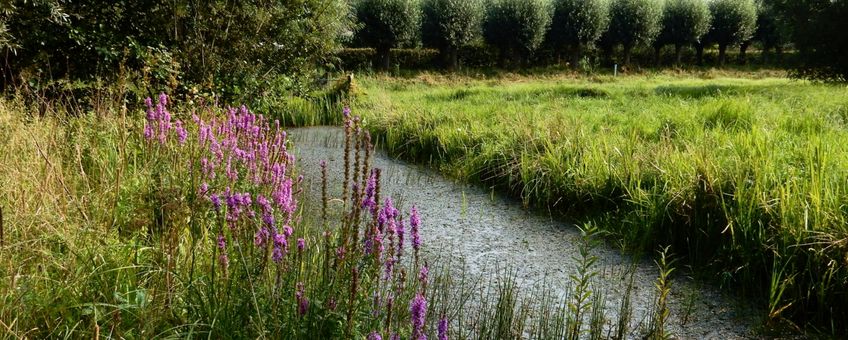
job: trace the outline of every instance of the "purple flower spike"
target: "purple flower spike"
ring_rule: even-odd
[[[412,245],[416,252],[419,250],[422,242],[421,241],[419,233],[420,219],[418,212],[415,206],[413,206],[411,211],[410,222],[412,237]]]
[[[368,335],[367,340],[382,340],[382,338],[380,334],[376,331],[373,331]]]
[[[410,311],[412,326],[412,339],[421,340],[426,340],[426,336],[423,331],[423,328],[425,324],[426,317],[427,301],[421,293],[417,293],[411,302],[410,307]]]
[[[428,278],[429,273],[429,269],[427,265],[425,264],[420,268],[419,275],[419,280],[422,285],[426,285]]]
[[[448,323],[447,319],[443,316],[439,321],[438,326],[438,340],[448,340]]]
[[[296,298],[298,302],[298,313],[301,317],[305,315],[308,311],[309,301],[304,295],[304,285],[302,282],[298,282],[297,285]]]
[[[302,253],[304,251],[305,247],[305,240],[302,238],[298,238],[297,242],[297,246],[298,252]]]

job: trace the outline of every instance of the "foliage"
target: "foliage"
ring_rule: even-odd
[[[457,67],[458,49],[469,44],[481,34],[481,26],[483,10],[483,2],[479,0],[424,0],[422,4],[422,39],[425,46],[438,48],[442,53],[449,70]]]
[[[363,46],[374,48],[377,52],[377,65],[379,69],[386,70],[390,67],[389,50],[402,44],[412,42],[417,39],[420,20],[420,9],[416,0],[360,0],[355,3],[354,9],[357,22],[361,25],[356,33],[356,41]]]
[[[753,0],[715,0],[711,2],[709,7],[712,18],[711,27],[706,39],[710,43],[714,43],[718,44],[719,50],[719,63],[723,64],[725,60],[726,47],[742,43],[752,38],[756,30],[757,16],[757,7]]]
[[[630,63],[630,53],[633,48],[642,45],[648,45],[653,42],[659,33],[661,28],[663,5],[661,1],[657,0],[613,0],[611,5],[610,12],[611,19],[609,31],[612,42],[623,46],[625,55],[624,60],[625,65]]]
[[[681,56],[681,47],[685,45],[695,44],[700,42],[702,37],[709,31],[711,18],[709,8],[705,0],[670,0],[666,2],[663,12],[662,29],[654,46],[661,46],[664,44],[671,44],[675,46],[676,61],[679,65]]]
[[[343,2],[318,0],[268,2],[264,1],[215,1],[199,2],[183,0],[165,2],[136,0],[113,2],[44,0],[40,1],[10,1],[1,19],[12,42],[4,44],[9,61],[5,66],[7,86],[23,77],[89,79],[95,76],[114,77],[121,65],[143,73],[160,72],[155,64],[149,64],[146,57],[153,48],[158,55],[170,54],[180,72],[173,77],[180,82],[195,83],[224,96],[243,100],[259,93],[261,88],[284,77],[291,79],[294,91],[302,92],[303,81],[328,61],[327,57],[340,43],[341,33],[348,29],[347,8]],[[153,91],[165,88],[153,84]]]
[[[500,52],[503,66],[508,61],[521,63],[527,60],[530,56],[541,44],[550,23],[550,10],[549,3],[545,0],[494,0],[488,5],[483,27],[485,40],[489,44],[498,48]]]
[[[607,29],[609,24],[609,6],[607,0],[556,0],[553,4],[554,10],[550,30],[548,34],[548,40],[553,44],[559,47],[568,47],[571,51],[571,62],[575,68],[580,57],[580,50],[588,47],[592,47],[595,43]]]
[[[839,34],[835,32],[843,32],[848,28],[848,24],[844,18],[848,13],[848,2],[841,0],[836,1],[824,0],[772,0],[768,2],[782,15],[781,19],[787,23],[787,28],[791,33],[791,39],[794,45],[799,51],[801,63],[795,70],[796,75],[813,79],[831,81],[848,81],[848,68],[845,64],[843,56],[848,52],[848,38],[843,34]]]

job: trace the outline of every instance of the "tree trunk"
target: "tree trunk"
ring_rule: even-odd
[[[632,47],[628,46],[624,46],[623,48],[624,56],[624,60],[622,64],[622,66],[629,66],[631,58]]]
[[[581,45],[578,44],[572,47],[571,56],[571,68],[576,70],[579,66],[581,54]]]
[[[656,45],[658,46],[654,46],[654,63],[656,66],[660,66],[661,52],[662,46]]]
[[[725,44],[719,44],[719,55],[718,57],[720,66],[724,66],[725,62],[726,53],[727,45]]]
[[[442,51],[443,64],[447,70],[453,72],[458,68],[458,47],[446,46]]]
[[[376,68],[381,71],[385,71],[389,70],[390,66],[390,48],[384,47],[380,47],[376,49],[376,53],[375,58],[376,56],[375,64]]]
[[[703,55],[705,47],[704,47],[703,43],[698,43],[696,46],[696,52],[697,64],[700,66],[704,65],[703,64]]]
[[[675,63],[678,67],[679,66],[682,64],[682,45],[680,44],[676,44],[675,47]]]
[[[747,50],[750,45],[750,41],[746,41],[741,44],[740,47],[739,62],[742,64],[746,64],[747,60],[747,56],[746,54]]]

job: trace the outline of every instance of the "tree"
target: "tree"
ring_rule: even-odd
[[[631,54],[633,48],[640,45],[646,45],[651,44],[658,34],[661,28],[662,10],[662,3],[658,0],[613,0],[610,10],[611,21],[609,30],[610,38],[616,44],[621,44],[624,51],[624,65],[630,64]]]
[[[757,29],[754,35],[754,40],[759,41],[762,45],[762,56],[763,62],[768,61],[769,51],[774,50],[778,57],[782,57],[783,45],[787,42],[790,35],[788,27],[784,18],[773,1],[765,0],[760,0],[758,3],[758,10]]]
[[[507,61],[525,63],[529,57],[541,44],[550,22],[550,10],[549,3],[545,0],[493,0],[487,9],[483,27],[484,31],[484,37],[487,43],[498,48],[501,56],[501,66],[506,66]]]
[[[90,79],[94,77],[113,77],[121,63],[133,70],[148,70],[153,66],[151,60],[167,60],[162,67],[168,68],[174,78],[216,87],[215,92],[227,96],[227,101],[237,95],[252,97],[280,77],[291,79],[309,78],[319,66],[326,63],[340,43],[341,33],[349,29],[348,8],[343,2],[319,0],[284,0],[271,2],[259,0],[231,1],[218,0],[210,1],[175,0],[171,1],[131,0],[105,2],[94,0],[36,0],[32,1],[17,1],[0,11],[0,47],[8,58],[4,65],[4,83],[13,83],[25,69],[42,70],[42,78]]]
[[[550,30],[548,34],[548,38],[560,54],[563,49],[567,49],[570,55],[572,68],[577,66],[583,49],[593,46],[607,29],[609,25],[609,6],[607,0],[555,0],[553,5],[554,9]]]
[[[687,45],[699,43],[704,35],[709,31],[711,18],[709,8],[707,4],[704,0],[668,0],[663,11],[662,29],[654,45],[657,56],[659,53],[659,48],[666,44],[672,44],[675,48],[675,60],[677,64],[681,63],[682,48]]]
[[[456,69],[458,65],[458,53],[460,48],[468,44],[480,34],[483,9],[481,0],[424,0],[422,7],[422,39],[425,46],[434,47],[439,49],[446,66],[450,70]]]
[[[420,15],[419,8],[414,0],[360,0],[355,3],[355,16],[361,27],[356,33],[356,37],[359,42],[376,50],[376,64],[379,69],[386,70],[390,68],[390,50],[398,45],[412,41],[416,38],[419,26]]]
[[[726,51],[728,46],[742,43],[751,39],[756,29],[757,15],[757,11],[755,3],[751,0],[713,0],[709,6],[712,17],[712,22],[710,30],[707,36],[709,42],[718,44],[719,50],[719,64],[724,65],[726,57]]]

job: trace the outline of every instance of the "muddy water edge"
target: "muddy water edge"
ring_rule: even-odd
[[[421,216],[422,257],[464,283],[456,296],[470,296],[468,300],[455,308],[459,310],[472,308],[488,295],[495,291],[506,277],[515,277],[518,290],[529,304],[541,299],[540,292],[545,290],[558,301],[566,299],[581,259],[578,253],[583,240],[577,227],[560,219],[523,209],[521,203],[477,187],[457,183],[430,169],[390,158],[379,150],[373,156],[373,166],[382,169],[381,184],[381,197],[392,197],[405,211],[415,204]],[[681,274],[673,278],[668,304],[670,316],[665,328],[674,336],[686,339],[731,339],[756,337],[757,316],[763,314],[750,305],[721,293],[716,287],[695,282]],[[657,293],[658,268],[652,261],[635,259],[601,243],[590,251],[597,260],[591,270],[596,273],[589,288],[595,294],[603,294],[607,321],[617,320],[622,298],[629,287],[632,310],[627,338],[639,338],[647,332]],[[307,199],[320,199],[321,185],[319,161],[327,160],[331,196],[340,197],[343,170],[344,130],[336,127],[314,127],[289,130],[300,172],[304,177]]]

